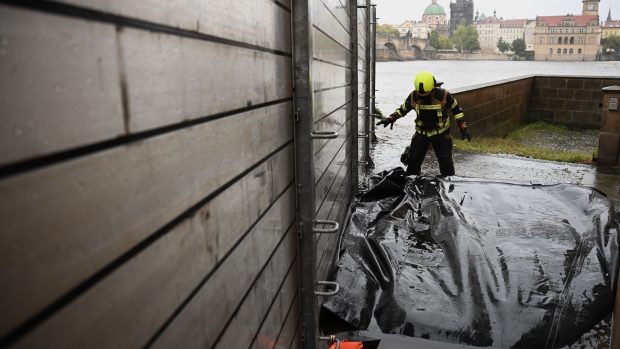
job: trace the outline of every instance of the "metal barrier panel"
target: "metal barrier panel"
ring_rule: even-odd
[[[221,0],[205,2],[67,0],[63,1],[0,1],[0,33],[3,53],[0,62],[0,197],[0,216],[4,225],[0,237],[0,347],[206,347],[295,346],[299,320],[299,309],[295,174],[294,169],[291,22],[291,1],[261,0],[240,3]],[[328,75],[333,67],[320,67]]]
[[[220,0],[182,3],[159,0],[144,2],[82,0],[30,1],[0,0],[0,106],[4,115],[0,122],[0,216],[4,225],[0,239],[0,347],[202,347],[318,347],[318,304],[338,288],[324,282],[337,255],[338,240],[365,165],[369,163],[370,101],[372,87],[370,2],[366,0],[259,0],[239,3]]]
[[[357,15],[358,57],[358,132],[359,136],[358,149],[358,177],[364,179],[366,166],[371,165],[370,154],[370,115],[371,111],[370,104],[370,49],[369,45],[370,33],[370,0],[358,0],[357,3],[358,10]]]
[[[313,127],[315,131],[334,132],[334,138],[314,140],[315,186],[315,209],[316,219],[333,221],[343,225],[351,195],[350,150],[347,145],[352,142],[351,115],[350,111],[352,103],[351,94],[350,51],[350,34],[348,30],[350,23],[348,5],[345,0],[313,0],[310,5],[313,10],[312,22],[313,28],[313,58],[312,63],[314,100]],[[316,234],[317,246],[317,280],[324,280],[327,276],[328,269],[336,251],[335,247],[338,234],[324,234]]]
[[[316,348],[319,344],[318,315],[320,302],[338,290],[339,286],[325,281],[336,258],[340,233],[346,221],[352,196],[357,191],[360,165],[360,158],[367,159],[368,141],[368,76],[364,75],[368,70],[366,66],[368,59],[368,3],[359,8],[359,2],[354,0],[310,0],[295,2],[293,12],[294,16],[295,108],[297,112],[295,138],[298,202],[298,225],[300,241],[300,273],[302,313],[301,323],[302,343],[303,348]],[[360,118],[359,110],[363,111]]]

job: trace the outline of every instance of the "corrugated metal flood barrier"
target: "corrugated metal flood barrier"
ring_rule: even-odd
[[[337,251],[340,228],[345,223],[351,199],[368,158],[370,63],[368,48],[370,2],[359,0],[309,0],[194,1],[0,0],[0,105],[3,115],[0,121],[0,283],[0,347],[30,348],[34,347],[281,348],[319,346],[317,306],[325,298],[314,295],[320,288],[317,282],[326,279]],[[306,35],[301,35],[299,16],[307,21]],[[312,313],[313,325],[304,321],[303,313]]]

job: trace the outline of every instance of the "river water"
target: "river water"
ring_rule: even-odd
[[[434,73],[437,79],[446,83],[442,86],[450,90],[459,89],[474,85],[527,75],[608,76],[620,76],[620,62],[539,62],[531,61],[523,62],[501,61],[412,61],[408,62],[377,62],[376,104],[386,116],[392,113],[405,99],[412,90],[415,74],[421,70],[428,70]],[[545,184],[562,183],[571,183],[597,187],[615,199],[620,198],[620,177],[614,172],[610,175],[592,165],[570,164],[535,160],[503,155],[480,155],[466,154],[455,152],[455,166],[457,175],[502,180],[513,180]],[[415,113],[411,112],[407,117],[398,120],[393,129],[377,127],[376,132],[379,141],[373,148],[371,154],[375,164],[374,172],[400,166],[399,158],[402,151],[409,144],[414,128]],[[436,160],[430,149],[422,168],[422,174],[438,175]]]
[[[433,61],[383,62],[377,62],[376,69],[377,89],[379,90],[376,94],[378,107],[385,112],[390,113],[401,103],[413,88],[413,83],[416,73],[421,70],[427,70],[433,73],[438,81],[445,81],[444,87],[450,90],[516,77],[535,74],[540,75],[600,76],[620,76],[620,62],[552,62],[530,61],[456,61],[437,60]]]

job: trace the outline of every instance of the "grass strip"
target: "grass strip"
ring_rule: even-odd
[[[494,137],[487,137],[475,138],[470,142],[465,141],[458,139],[454,140],[456,150],[477,153],[511,154],[530,158],[554,161],[591,164],[593,157],[592,153],[581,151],[560,151],[532,145],[526,145],[518,141],[525,134],[518,129],[506,138]]]

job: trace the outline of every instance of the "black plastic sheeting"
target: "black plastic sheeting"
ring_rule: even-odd
[[[604,194],[595,189],[573,185],[530,185],[463,178],[405,177],[401,168],[372,176],[370,190],[359,198],[340,246],[340,254],[333,279],[341,285],[340,293],[327,299],[322,307],[321,324],[323,331],[331,333],[348,330],[364,330],[368,333],[392,333],[452,343],[505,348],[556,348],[570,345],[612,312],[618,265],[618,215]]]

